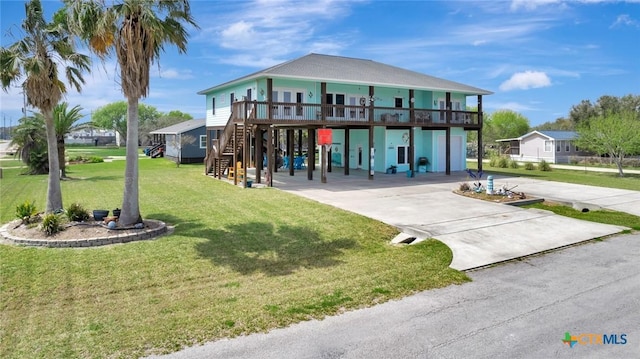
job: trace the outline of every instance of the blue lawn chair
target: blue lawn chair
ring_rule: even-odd
[[[300,156],[294,158],[294,169],[301,169],[305,168],[304,159],[304,157]]]

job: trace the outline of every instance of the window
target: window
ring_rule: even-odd
[[[574,148],[576,152],[580,152],[580,150],[578,146],[576,145]]]
[[[333,105],[333,94],[329,93],[327,93],[326,96],[326,104],[329,105]],[[333,108],[332,106],[328,106],[326,109],[326,117],[333,117]]]
[[[336,105],[337,105],[341,106],[337,108],[336,112],[337,112],[336,116],[339,117],[345,117],[345,107],[344,109],[345,101],[345,95],[343,94],[336,94]]]
[[[289,91],[284,91],[283,94],[283,102],[287,103],[291,103],[291,92]],[[287,116],[291,116],[291,107],[289,106],[284,106],[284,115]]]
[[[547,152],[552,152],[552,141],[546,140],[544,142],[544,151]]]
[[[215,115],[215,97],[212,97],[212,114]]]
[[[556,152],[560,152],[561,150],[561,141],[556,141]]]
[[[565,145],[565,150],[566,152],[570,152],[570,142],[568,141],[564,141]]]
[[[398,146],[397,149],[397,164],[399,165],[404,164],[408,164],[408,151],[409,147],[407,146]]]
[[[230,106],[232,106],[234,101],[235,101],[234,93],[231,93],[230,96]]]
[[[272,95],[271,98],[272,102],[278,102],[278,91],[272,91]],[[273,105],[272,108],[272,116],[278,116],[278,107],[277,105]]]
[[[403,106],[403,98],[399,97],[396,97],[395,100],[395,108],[402,108]]]
[[[200,147],[201,149],[205,149],[206,147],[206,142],[207,136],[205,135],[200,135]]]
[[[296,111],[296,116],[302,116],[303,114],[303,108],[301,104],[303,103],[303,99],[304,95],[302,92],[297,92],[296,95],[296,104],[297,102]]]

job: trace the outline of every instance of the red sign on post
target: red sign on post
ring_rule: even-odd
[[[332,143],[332,131],[333,130],[324,128],[325,129],[318,129],[318,145],[331,145]]]

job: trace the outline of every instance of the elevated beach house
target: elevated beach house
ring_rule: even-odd
[[[482,143],[482,100],[490,91],[369,60],[317,54],[310,54],[198,92],[206,97],[207,154],[205,161],[205,171],[221,178],[228,167],[241,166],[244,174],[248,166],[255,165],[257,182],[261,181],[261,174],[276,172],[280,163],[293,164],[280,170],[294,175],[294,154],[301,155],[305,152],[307,157],[303,172],[312,181],[316,160],[316,149],[318,129],[330,129],[332,135],[326,158],[331,159],[332,172],[343,171],[344,175],[355,169],[367,170],[370,179],[392,167],[400,172],[412,171],[449,172],[466,170],[466,131],[477,131],[479,143]],[[467,111],[468,106],[478,108],[473,111]],[[482,168],[481,155],[477,165]]]

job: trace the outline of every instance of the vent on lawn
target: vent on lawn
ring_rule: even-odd
[[[415,238],[417,237],[409,237],[405,239],[399,242],[399,243],[406,244],[410,244],[417,239]]]
[[[590,211],[588,208],[583,208],[581,211],[582,213],[586,213]]]

